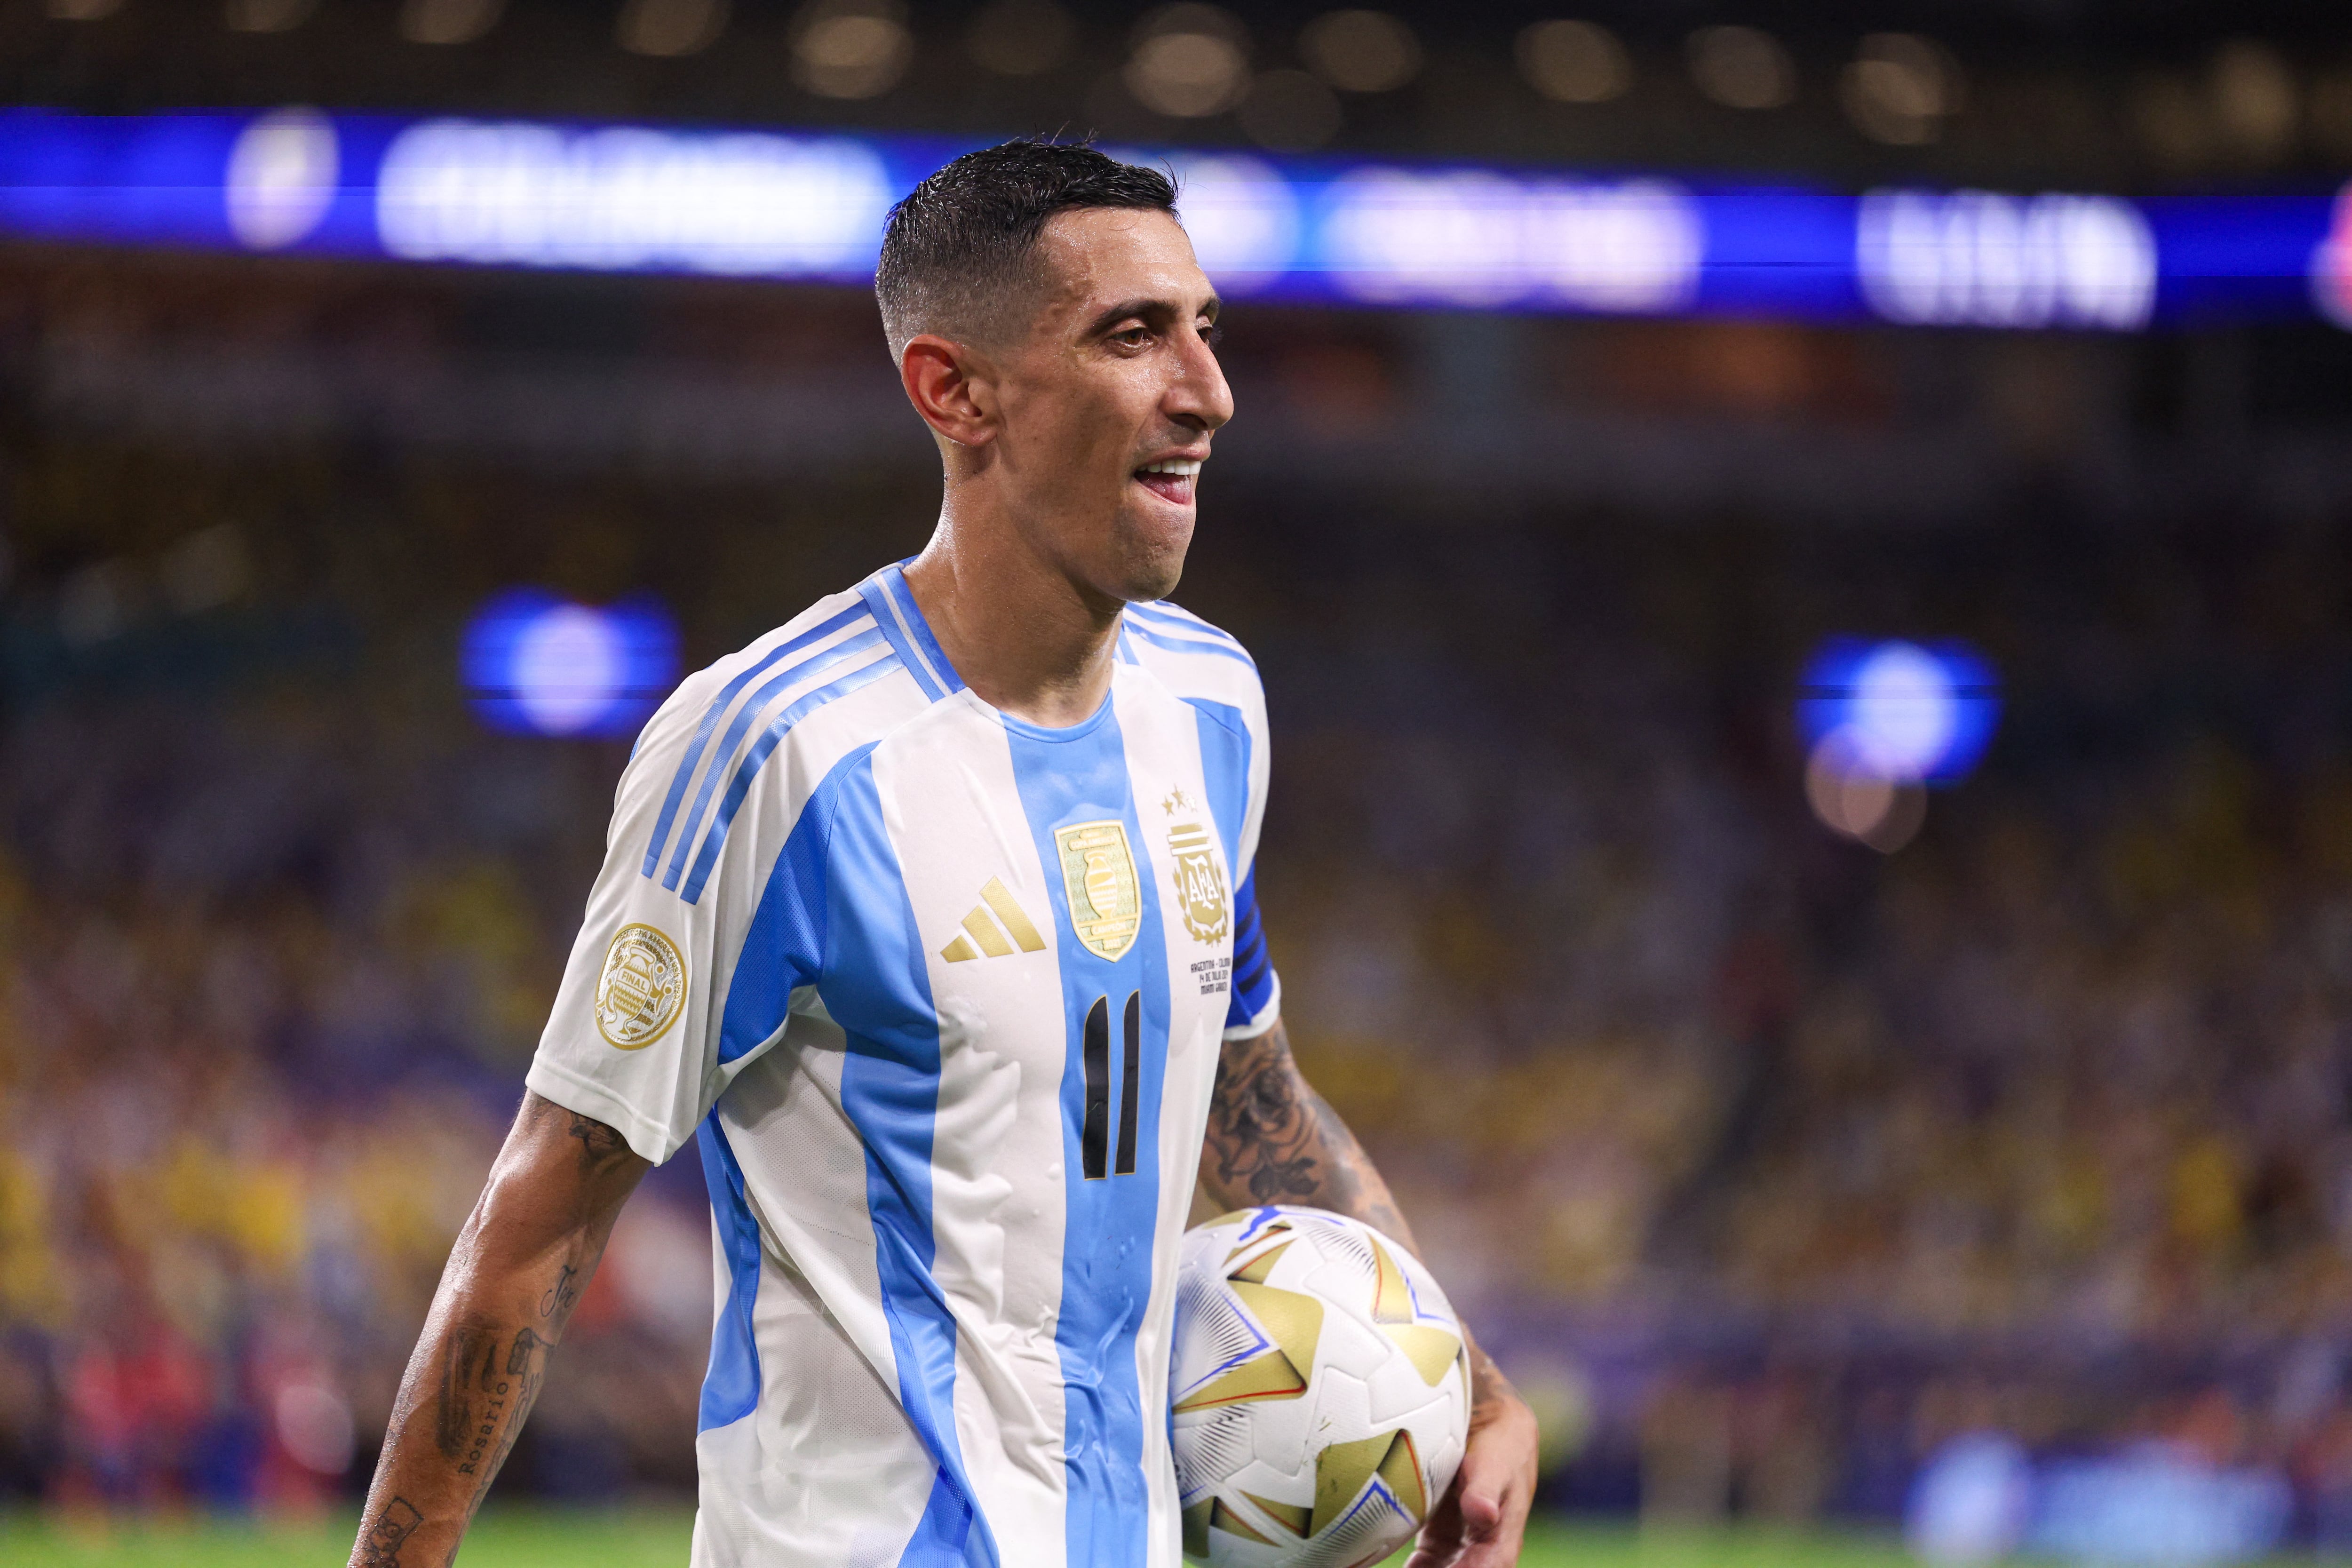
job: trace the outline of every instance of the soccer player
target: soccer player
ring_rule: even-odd
[[[1255,900],[1254,866],[1269,771],[1265,705],[1255,665],[1234,638],[1169,603],[1192,533],[1196,480],[1233,404],[1213,349],[1219,303],[1177,219],[1169,181],[1086,148],[1020,142],[962,156],[924,181],[889,216],[877,287],[890,351],[945,462],[945,501],[930,543],[687,680],[648,723],[620,782],[607,852],[517,1121],[457,1245],[400,1391],[352,1562],[441,1568],[520,1428],[622,1205],[646,1169],[696,1142],[714,1205],[719,1305],[699,1412],[697,1568],[836,1568],[877,1564],[1174,1568],[1181,1538],[1166,1403],[1174,1256],[1197,1183],[1224,1209],[1281,1200],[1350,1213],[1413,1245],[1381,1175],[1292,1062]],[[1515,1561],[1534,1478],[1535,1423],[1490,1361],[1475,1350],[1473,1435],[1455,1485],[1426,1523],[1415,1564],[1497,1568]]]

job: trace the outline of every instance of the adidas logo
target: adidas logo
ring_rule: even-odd
[[[982,957],[1005,957],[1016,952],[1034,952],[1045,950],[1045,942],[999,878],[992,877],[982,891],[982,900],[961,919],[962,933],[956,936],[940,952],[945,963],[960,963]]]

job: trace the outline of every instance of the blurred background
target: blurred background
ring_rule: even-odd
[[[1261,894],[1301,1058],[1395,1183],[1439,1275],[1545,1418],[1547,1510],[1664,1526],[1871,1530],[1935,1561],[2212,1562],[2352,1547],[2352,24],[2329,7],[2194,0],[1633,0],[1351,9],[856,0],[4,0],[0,113],[0,1508],[88,1521],[192,1511],[348,1520],[442,1263],[507,1124],[601,852],[612,791],[637,724],[676,679],[923,542],[937,506],[936,457],[898,393],[866,281],[887,202],[961,147],[1055,130],[1171,159],[1227,311],[1224,357],[1241,412],[1219,440],[1181,600],[1255,650],[1278,737]],[[496,1500],[687,1500],[710,1308],[707,1203],[690,1160],[656,1172],[626,1213]]]

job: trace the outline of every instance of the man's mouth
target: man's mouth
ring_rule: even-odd
[[[1135,470],[1135,479],[1146,488],[1175,505],[1190,505],[1193,501],[1197,477],[1202,466],[1203,458],[1166,458],[1144,465]]]

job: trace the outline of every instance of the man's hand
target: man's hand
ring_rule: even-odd
[[[1451,1488],[1424,1525],[1407,1568],[1509,1568],[1517,1562],[1537,1476],[1538,1430],[1532,1413],[1483,1352],[1475,1352],[1475,1387],[1465,1454]]]

